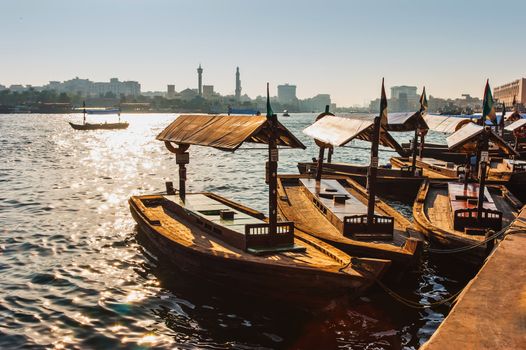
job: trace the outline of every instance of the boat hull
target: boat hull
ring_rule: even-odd
[[[78,130],[101,130],[99,129],[105,130],[124,129],[128,128],[129,124],[130,123],[98,123],[94,124],[90,123],[82,124],[77,124],[69,122],[70,125],[73,129]]]
[[[474,247],[459,253],[442,254],[470,264],[478,265],[481,264],[490,252],[491,246],[480,243],[486,238],[483,236],[470,236],[454,230],[449,222],[444,219],[444,215],[439,216],[434,214],[430,214],[432,210],[436,210],[442,213],[452,215],[451,210],[447,211],[447,207],[439,204],[437,192],[447,196],[447,183],[439,182],[426,181],[422,184],[413,208],[413,214],[414,222],[417,227],[429,240],[434,248],[446,251],[454,249],[465,249],[468,247]],[[491,193],[499,192],[503,195],[496,197],[493,193],[492,196],[498,203],[499,210],[503,211],[507,223],[503,222],[503,228],[507,226],[513,219],[516,214],[518,209],[522,204],[518,201],[512,195],[508,193],[504,186],[491,186]]]
[[[308,307],[322,307],[336,299],[357,297],[365,292],[383,272],[388,266],[390,262],[355,259],[352,264],[365,263],[364,274],[359,276],[345,273],[345,266],[341,266],[341,270],[328,271],[323,269],[263,263],[259,263],[251,259],[245,259],[241,256],[235,257],[214,253],[207,253],[193,247],[180,244],[159,231],[160,226],[152,225],[145,217],[134,203],[134,196],[130,200],[130,210],[141,231],[159,254],[161,259],[165,261],[179,271],[194,278],[197,276],[203,282],[217,286],[233,293],[238,293],[246,296],[264,298],[268,300],[278,300],[295,306]]]

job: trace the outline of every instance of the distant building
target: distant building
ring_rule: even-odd
[[[332,106],[330,94],[318,94],[316,96],[302,100],[300,100],[300,110],[307,112],[316,112],[316,113],[325,111],[325,106],[330,105],[328,106]],[[335,104],[334,106],[333,110],[335,108]]]
[[[417,86],[395,86],[391,88],[391,97],[389,103],[389,110],[393,112],[407,112],[412,111],[418,109],[419,96],[417,93]]]
[[[26,88],[22,85],[16,84],[14,84],[9,86],[9,90],[12,92],[22,92],[26,90]]]
[[[203,93],[202,88],[202,76],[203,70],[200,64],[198,68],[197,67],[198,77],[198,95],[201,96],[202,96]]]
[[[171,84],[168,84],[167,87],[167,92],[166,97],[170,99],[173,99],[175,96],[175,85]]]
[[[214,94],[214,86],[212,85],[203,85],[202,89],[202,94],[204,98],[211,98]]]
[[[5,90],[6,90],[6,86],[5,86],[1,84],[0,85],[0,91]]]
[[[87,97],[94,96],[96,97],[101,95],[103,96],[110,93],[118,97],[122,95],[129,96],[137,96],[141,94],[141,87],[139,83],[135,81],[121,81],[117,78],[111,78],[109,82],[93,82],[88,79],[79,79],[77,76],[76,78],[63,82],[51,81],[46,85],[41,88],[44,90],[54,90],[58,93],[68,93],[79,94]]]
[[[494,98],[500,102],[504,102],[507,106],[511,106],[515,97],[517,103],[522,104],[526,103],[526,78],[521,78],[514,81],[494,88]]]
[[[278,102],[282,104],[290,104],[295,103],[297,102],[296,91],[296,85],[292,85],[287,84],[283,85],[278,85],[277,89],[278,93]]]
[[[198,91],[195,89],[191,89],[187,88],[179,92],[178,97],[178,98],[182,100],[187,101],[191,100],[198,96],[199,96]]]
[[[236,80],[235,95],[236,101],[240,102],[241,92],[241,83],[240,76],[239,67],[236,67]]]

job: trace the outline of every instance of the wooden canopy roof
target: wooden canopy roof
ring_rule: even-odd
[[[363,115],[359,116],[353,115],[353,118],[333,116],[327,115],[303,130],[305,134],[323,143],[333,146],[339,147],[343,146],[351,141],[355,138],[371,142],[374,125],[374,116],[370,115]],[[402,148],[398,143],[389,133],[388,131],[381,127],[380,140],[381,145],[395,149],[399,154],[405,154]]]
[[[157,136],[157,140],[179,144],[207,146],[226,151],[235,151],[245,142],[268,144],[269,140],[269,122],[266,116],[259,116],[237,115],[233,116],[225,115],[181,115],[167,127]],[[304,145],[288,130],[281,123],[277,122],[277,145],[305,149]]]
[[[525,126],[526,124],[526,119],[520,119],[516,121],[505,127],[505,130],[510,131],[515,131],[515,130]]]
[[[447,140],[448,149],[452,151],[458,151],[468,153],[472,153],[476,151],[477,143],[479,139],[479,135],[484,132],[485,127],[473,123],[469,123],[448,137]],[[517,155],[517,152],[504,140],[490,129],[488,131],[489,139],[493,144],[508,154],[513,154]]]
[[[427,114],[423,118],[429,127],[429,129],[437,132],[448,133],[454,133],[460,126],[472,122],[471,118],[435,115]]]
[[[429,128],[425,120],[421,111],[416,112],[389,113],[388,114],[388,131],[404,132],[405,131],[413,131],[418,128],[427,130]]]

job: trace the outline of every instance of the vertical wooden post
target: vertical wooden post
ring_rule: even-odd
[[[380,136],[380,116],[374,118],[373,139],[372,137],[371,156],[370,165],[368,170],[367,183],[368,195],[369,193],[368,200],[367,224],[370,229],[373,223],[375,204],[376,182],[377,171],[378,163],[378,151]]]
[[[269,137],[268,148],[269,152],[268,157],[268,170],[269,192],[269,235],[275,235],[277,231],[277,174],[278,150],[276,142],[277,136],[276,130],[277,124],[277,116],[274,114],[267,116],[269,123]]]
[[[487,128],[485,128],[481,139],[481,144],[479,149],[481,155],[484,154],[484,159],[479,158],[478,162],[480,163],[479,179],[479,190],[477,210],[477,219],[481,224],[482,219],[481,217],[483,208],[484,200],[485,185],[486,175],[486,169],[487,163],[490,159],[486,159],[488,152],[488,134],[489,132]]]
[[[334,152],[334,147],[329,147],[328,150],[328,154],[327,163],[331,163],[332,161],[332,156]]]
[[[416,162],[418,143],[418,134],[419,130],[418,127],[416,127],[413,141],[412,158],[412,164],[413,176],[416,176]]]
[[[423,153],[425,141],[425,136],[423,133],[420,138],[419,153],[419,158],[421,159],[423,157]]]
[[[187,151],[190,145],[186,144],[179,144],[177,148],[173,146],[169,141],[165,141],[165,146],[168,150],[176,155],[176,162],[179,166],[179,196],[184,203],[186,195],[186,164],[189,164],[189,154]]]
[[[325,147],[320,145],[319,154],[317,165],[316,180],[318,183],[321,179],[323,170],[323,163],[324,153]]]
[[[86,108],[85,101],[83,101],[83,124],[87,123],[86,122]]]

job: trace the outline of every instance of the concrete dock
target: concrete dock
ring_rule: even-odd
[[[465,349],[526,349],[526,233],[511,233],[519,229],[526,230],[526,205],[507,231],[508,234],[488,258],[479,272],[465,288],[451,312],[430,339],[422,346],[420,350]]]

